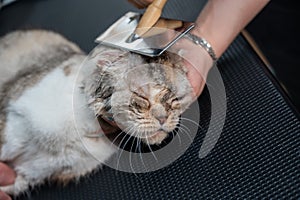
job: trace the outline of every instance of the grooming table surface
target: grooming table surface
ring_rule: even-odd
[[[198,100],[201,114],[200,126],[204,128],[199,130],[193,143],[182,156],[170,165],[157,171],[135,175],[131,173],[120,172],[105,166],[103,169],[86,178],[82,179],[79,183],[72,183],[66,187],[61,187],[54,185],[45,185],[32,192],[29,196],[22,196],[17,199],[50,199],[72,200],[119,199],[201,199],[205,198],[216,199],[242,198],[251,199],[261,198],[276,199],[300,199],[300,161],[299,157],[300,135],[300,127],[299,114],[293,109],[284,93],[259,57],[242,34],[240,34],[218,62],[218,66],[224,82],[227,98],[227,113],[225,125],[221,136],[216,145],[209,155],[202,159],[197,156],[208,126],[210,117],[210,102],[207,88]],[[5,24],[0,29],[1,33],[20,27],[24,27],[25,22],[13,22],[11,27],[8,22],[2,22]],[[74,26],[70,29],[59,26],[56,30],[55,25],[47,27],[64,33],[68,33],[76,30]],[[94,32],[86,33],[87,36],[96,35],[102,31],[95,30],[96,21],[92,22]],[[76,36],[70,36],[77,40],[83,42],[82,37],[85,38],[84,31]],[[7,17],[12,7],[0,12],[0,17]],[[41,22],[28,24],[35,29],[44,27]],[[21,2],[16,4],[16,10],[20,9]],[[88,49],[89,45],[84,46]]]

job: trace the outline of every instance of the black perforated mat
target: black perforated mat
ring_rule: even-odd
[[[68,199],[72,200],[119,199],[201,199],[205,198],[216,199],[241,198],[253,199],[257,198],[278,199],[300,199],[300,184],[299,173],[300,161],[299,156],[300,134],[300,124],[299,119],[286,100],[266,70],[264,65],[246,41],[243,36],[239,36],[220,60],[218,66],[224,81],[227,97],[227,111],[226,122],[220,139],[209,155],[202,159],[198,157],[199,151],[209,122],[210,106],[209,96],[207,88],[199,99],[201,117],[200,124],[203,128],[198,133],[193,143],[184,155],[170,165],[157,171],[137,175],[122,172],[106,167],[87,178],[83,179],[77,184],[72,184],[64,188],[56,186],[43,186],[28,197],[23,197],[19,199]]]

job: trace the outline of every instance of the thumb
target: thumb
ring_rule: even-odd
[[[16,175],[14,171],[6,165],[5,164],[0,162],[0,185],[3,186],[13,184],[15,180]]]

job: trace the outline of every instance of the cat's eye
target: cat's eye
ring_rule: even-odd
[[[131,101],[131,105],[137,108],[141,109],[145,109],[149,108],[150,105],[148,100],[141,96],[135,93],[134,94],[132,97]]]
[[[133,98],[131,101],[131,105],[137,108],[141,108],[145,109],[149,107],[149,102],[143,99],[139,98]]]
[[[180,109],[181,107],[180,100],[179,102],[178,98],[176,98],[172,100],[171,103],[171,108],[174,109]]]
[[[172,95],[169,91],[168,93],[164,94],[161,99],[161,102],[164,103],[169,101]]]

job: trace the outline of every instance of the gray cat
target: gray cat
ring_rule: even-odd
[[[88,144],[91,152],[104,162],[116,151],[116,147],[103,137],[97,137],[98,134],[117,131],[118,128],[130,135],[140,138],[147,144],[160,144],[176,126],[179,121],[179,117],[188,107],[192,102],[192,89],[186,77],[186,71],[181,63],[180,58],[170,53],[166,53],[162,57],[154,59],[147,58],[121,50],[98,46],[88,57],[75,45],[56,33],[40,30],[31,31],[19,31],[8,34],[0,39],[0,160],[11,166],[17,172],[17,178],[13,185],[0,188],[13,196],[25,191],[30,187],[43,183],[47,179],[66,183],[87,174],[102,165],[82,147],[82,143]]]

